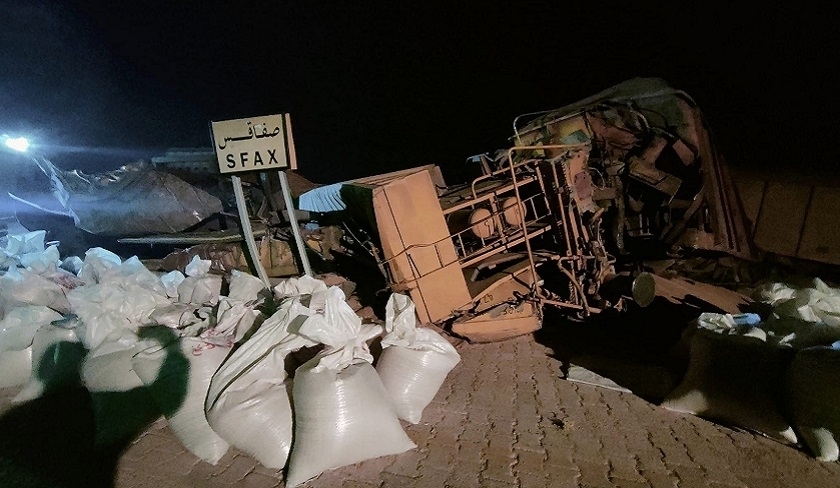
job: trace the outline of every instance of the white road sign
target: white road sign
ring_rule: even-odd
[[[232,173],[259,170],[282,170],[290,168],[287,146],[286,127],[284,118],[282,114],[221,121],[215,121],[211,123],[214,144],[221,173]]]

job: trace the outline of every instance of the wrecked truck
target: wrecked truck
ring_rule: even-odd
[[[439,324],[455,334],[477,342],[495,341],[533,332],[541,327],[544,305],[555,306],[581,318],[609,309],[623,309],[630,297],[642,306],[654,300],[654,279],[640,270],[640,260],[704,249],[748,258],[752,255],[739,202],[724,163],[717,152],[704,117],[691,97],[657,79],[632,79],[565,108],[517,117],[513,124],[513,147],[468,159],[481,173],[464,184],[446,185],[439,166],[428,165],[319,188],[300,198],[307,211],[341,210],[346,234],[369,254],[392,291],[410,294],[422,322]]]

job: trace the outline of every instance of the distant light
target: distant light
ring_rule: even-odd
[[[17,151],[22,152],[26,152],[30,145],[29,141],[23,137],[16,138],[5,138],[5,145],[10,148]]]

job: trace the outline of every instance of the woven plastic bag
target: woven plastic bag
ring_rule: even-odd
[[[787,371],[785,381],[787,405],[795,427],[806,446],[822,461],[837,461],[840,456],[840,402],[840,349],[829,347],[813,347],[798,351]]]
[[[786,365],[786,356],[789,351],[775,346],[759,338],[740,335],[725,335],[700,328],[691,338],[690,359],[688,370],[682,382],[663,401],[662,406],[668,410],[689,413],[727,424],[749,429],[787,443],[796,443],[797,439],[794,431],[781,412],[782,373]]]
[[[221,275],[214,274],[210,274],[211,261],[207,260],[202,260],[199,256],[195,256],[186,267],[185,271],[186,277],[183,279],[177,279],[177,284],[176,289],[178,302],[202,305],[214,305],[218,302],[221,290],[223,279]],[[171,289],[174,283],[168,281],[165,285],[167,294],[171,293]]]
[[[312,312],[301,305],[297,299],[289,299],[283,303],[275,313],[263,323],[255,334],[231,354],[215,374],[211,382],[205,406],[208,422],[216,432],[232,445],[252,456],[264,466],[273,469],[282,469],[286,464],[292,444],[293,422],[290,393],[291,385],[284,368],[286,357],[290,352],[315,343],[290,331],[304,321]]]
[[[230,345],[210,343],[199,337],[186,337],[169,342],[162,338],[152,345],[144,342],[138,343],[139,352],[132,358],[132,365],[135,372],[149,390],[153,398],[166,417],[174,433],[187,449],[200,458],[212,464],[216,464],[229,448],[229,444],[212,430],[205,417],[204,404],[212,376],[230,351]],[[170,329],[156,328],[166,334],[175,335]]]
[[[275,296],[279,298],[292,297],[298,297],[303,305],[319,313],[323,313],[328,289],[324,281],[305,275],[300,277],[295,277],[280,281],[273,289]]]
[[[392,294],[386,306],[385,334],[382,339],[383,351],[377,363],[376,369],[393,403],[399,418],[415,424],[421,420],[422,412],[435,396],[449,373],[460,362],[460,356],[453,346],[437,332],[427,328],[418,328],[415,312],[415,305],[408,296],[400,294]]]
[[[25,305],[42,305],[62,313],[69,313],[71,309],[70,304],[66,295],[67,290],[58,283],[32,271],[22,268],[12,268],[0,276],[0,315],[4,315],[13,309]]]
[[[145,386],[133,369],[132,360],[135,353],[133,340],[123,340],[103,343],[87,354],[82,365],[82,382],[90,392],[123,392]]]
[[[378,335],[382,329],[377,326],[365,326],[346,303],[344,293],[337,287],[332,287],[327,291],[323,315],[313,315],[301,327],[299,333],[328,347],[296,370],[293,385],[295,431],[293,447],[290,455],[287,486],[295,486],[325,471],[377,457],[401,453],[416,447],[403,431],[384,386],[371,364],[372,358],[366,342]]]
[[[66,386],[77,385],[80,381],[80,368],[86,352],[73,328],[64,328],[51,325],[43,325],[35,334],[32,345],[32,365],[30,379],[21,391],[12,399],[12,403],[19,403],[38,398],[47,392]]]
[[[26,384],[30,377],[32,368],[32,345],[22,350],[16,351],[0,351],[0,388],[14,387]]]
[[[61,319],[62,315],[46,306],[40,305],[26,305],[12,309],[0,321],[0,355],[5,351],[20,351],[32,345],[36,332],[43,326],[49,324],[53,321]]]

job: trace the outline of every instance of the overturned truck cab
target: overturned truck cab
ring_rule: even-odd
[[[701,113],[689,96],[656,79],[633,79],[566,108],[530,115],[514,121],[513,147],[474,159],[482,174],[466,184],[446,186],[439,167],[431,165],[351,181],[340,186],[340,195],[346,207],[348,229],[369,237],[361,239],[393,291],[411,294],[421,322],[438,324],[474,342],[488,342],[533,332],[541,327],[543,306],[553,305],[583,318],[608,308],[623,309],[629,297],[643,306],[653,301],[653,277],[637,271],[639,261],[694,249],[720,250],[743,258],[752,256],[738,199],[724,165],[715,150]],[[610,292],[610,283],[627,282],[627,289]]]

